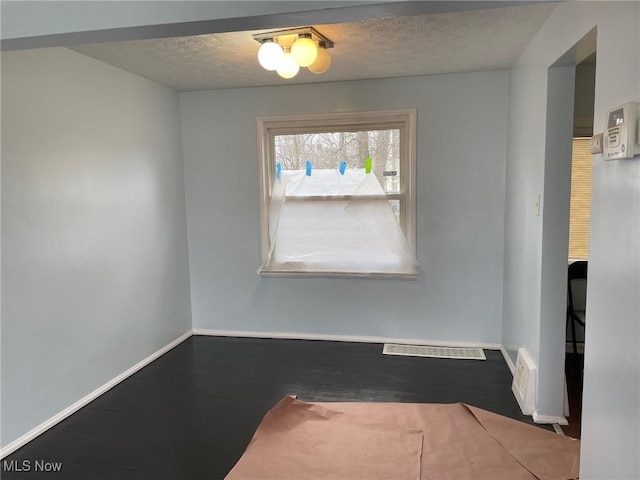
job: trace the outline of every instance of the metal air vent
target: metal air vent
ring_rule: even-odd
[[[461,359],[486,360],[483,350],[479,348],[455,347],[424,346],[412,345],[389,344],[384,344],[383,353],[387,355],[414,356],[438,358]]]

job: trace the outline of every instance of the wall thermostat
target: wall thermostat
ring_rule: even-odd
[[[603,148],[603,159],[608,160],[632,158],[635,155],[640,155],[640,137],[639,126],[640,114],[640,103],[631,102],[612,109],[608,111],[605,121],[605,126]]]

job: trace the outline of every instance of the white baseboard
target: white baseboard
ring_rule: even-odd
[[[500,345],[500,350],[507,365],[513,376],[515,373],[515,366],[512,359],[503,345]]]
[[[193,329],[193,335],[248,338],[283,339],[308,340],[317,340],[364,343],[390,343],[416,345],[428,345],[446,347],[454,347],[481,348],[489,350],[500,350],[502,345],[495,343],[463,342],[431,340],[425,339],[410,339],[366,336],[340,335],[285,332],[247,331],[223,330],[200,329]]]
[[[189,331],[184,334],[119,375],[60,412],[22,436],[7,445],[0,450],[0,459],[4,458],[71,415],[112,388],[161,356],[193,335],[192,331]]]
[[[532,418],[535,423],[542,424],[551,424],[568,425],[568,420],[563,416],[557,416],[543,415],[539,414],[534,410],[532,414]]]

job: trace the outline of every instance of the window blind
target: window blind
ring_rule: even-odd
[[[588,260],[589,254],[589,233],[591,192],[592,158],[589,147],[590,138],[573,138],[571,186],[569,244],[569,258],[577,260]]]

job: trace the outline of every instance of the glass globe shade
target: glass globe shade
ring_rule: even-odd
[[[331,57],[325,48],[318,48],[317,58],[312,64],[307,67],[312,72],[316,74],[321,74],[327,71],[331,64]]]
[[[276,70],[279,76],[283,78],[288,79],[292,78],[297,75],[300,67],[293,59],[290,51],[285,51],[283,57]]]
[[[273,41],[267,41],[261,45],[258,54],[258,61],[263,68],[270,71],[276,70],[283,58],[284,54],[282,47]]]
[[[294,61],[301,67],[307,67],[315,61],[318,53],[318,49],[314,41],[308,37],[300,36],[293,44],[291,48],[291,53]]]

